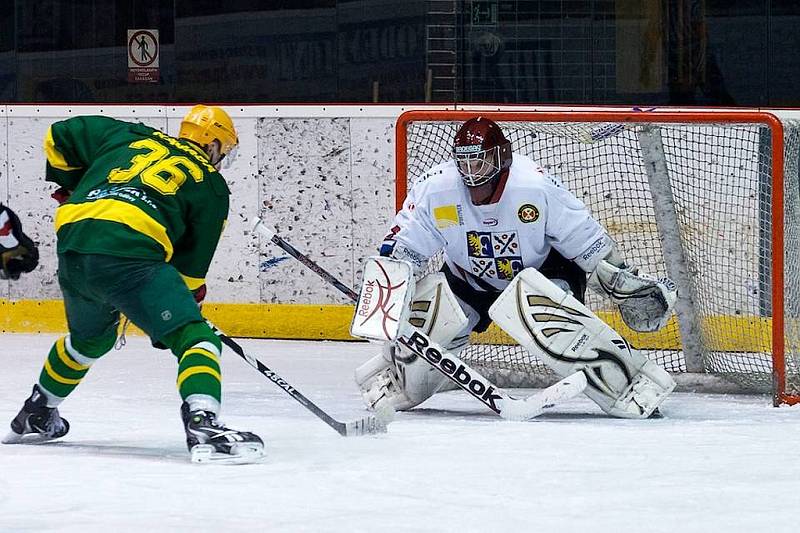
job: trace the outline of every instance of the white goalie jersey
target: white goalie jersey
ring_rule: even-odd
[[[384,256],[392,249],[395,257],[401,257],[419,265],[443,248],[446,262],[452,272],[478,290],[503,290],[524,267],[541,267],[552,247],[568,259],[607,252],[606,244],[609,239],[603,227],[592,217],[583,203],[561,185],[560,181],[530,158],[515,153],[504,190],[498,192],[500,200],[488,205],[473,205],[454,161],[449,161],[432,168],[411,189],[400,212],[395,217],[390,234],[385,238],[381,251]],[[578,264],[595,263],[587,256]]]

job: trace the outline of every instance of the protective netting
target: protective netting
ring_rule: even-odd
[[[664,253],[669,238],[681,248],[689,286],[679,286],[682,298],[689,296],[693,317],[675,318],[664,330],[654,334],[638,334],[626,329],[611,302],[588,291],[586,304],[632,343],[671,372],[703,372],[715,374],[747,390],[772,391],[772,237],[772,144],[770,128],[763,124],[651,124],[500,122],[515,152],[530,156],[562,179],[566,187],[582,200],[611,234],[628,263],[639,266],[641,271],[659,276],[668,275]],[[800,145],[797,124],[785,122],[785,227],[785,265],[784,272],[786,391],[800,394],[800,203],[798,184],[798,156]],[[462,357],[471,364],[504,376],[504,382],[516,385],[538,384],[549,372],[538,359],[493,326],[487,333],[477,336]],[[407,127],[408,187],[428,168],[450,157],[452,141],[460,121],[436,120],[409,123]],[[643,154],[642,131],[659,134],[671,199],[652,192]],[[665,222],[656,218],[654,202],[673,201],[677,227],[665,228]],[[685,350],[681,335],[694,337]]]

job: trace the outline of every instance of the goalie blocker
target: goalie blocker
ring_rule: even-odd
[[[514,278],[490,308],[489,314],[493,321],[530,352],[537,355],[559,376],[565,376],[581,370],[586,376],[588,385],[584,392],[609,415],[625,418],[648,418],[674,389],[676,383],[667,372],[633,348],[618,334],[575,298],[562,290],[533,268],[527,268]],[[658,318],[654,323],[661,323],[666,313],[657,313]],[[653,323],[646,323],[644,327],[653,327]]]

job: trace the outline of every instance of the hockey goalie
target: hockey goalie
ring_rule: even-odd
[[[649,418],[676,386],[670,374],[639,352],[583,304],[587,286],[615,301],[626,324],[635,331],[657,331],[667,323],[678,295],[673,282],[642,274],[622,259],[612,239],[579,199],[564,188],[560,181],[532,159],[515,153],[497,123],[480,116],[464,122],[455,136],[452,159],[429,169],[410,191],[379,251],[381,257],[371,258],[372,268],[382,269],[381,256],[406,263],[419,278],[430,257],[443,250],[444,262],[440,272],[424,275],[415,283],[408,283],[402,313],[385,312],[383,318],[402,322],[391,327],[422,332],[456,357],[468,344],[470,332],[484,332],[493,321],[562,378],[580,371],[586,378],[585,394],[610,416],[625,418]],[[386,401],[396,410],[410,410],[436,393],[448,378],[401,342],[387,340],[381,352],[356,368],[355,379],[370,409]],[[393,282],[389,277],[379,292],[374,279],[366,276],[360,295],[384,299]]]

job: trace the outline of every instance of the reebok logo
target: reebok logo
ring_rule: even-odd
[[[432,365],[440,369],[453,381],[459,384],[470,392],[488,407],[497,413],[501,412],[495,402],[503,398],[495,393],[495,388],[487,383],[479,376],[474,377],[463,364],[457,364],[441,352],[437,347],[431,346],[431,341],[419,331],[415,331],[407,339],[404,335],[398,338],[399,342]]]
[[[604,247],[604,238],[599,238],[582,254],[582,259],[587,262],[594,254]]]
[[[576,343],[569,350],[575,353],[584,345],[589,338],[589,335],[583,333]]]
[[[358,312],[358,315],[365,317],[369,317],[369,306],[372,300],[375,287],[375,280],[367,280],[361,296],[361,301]]]

